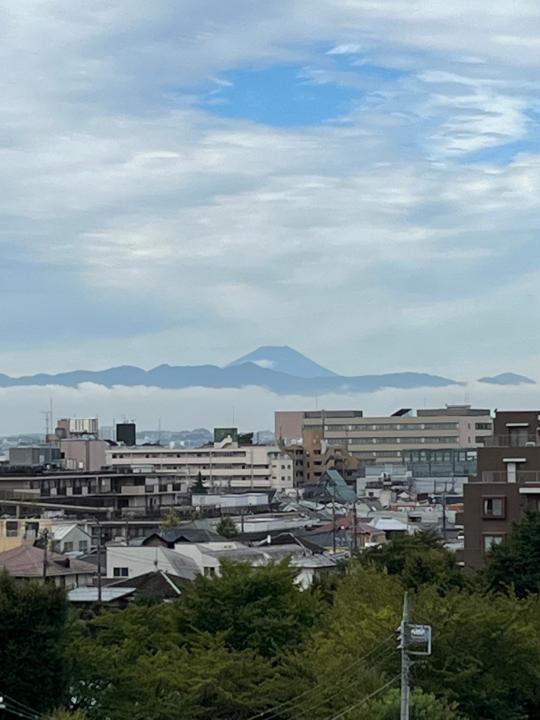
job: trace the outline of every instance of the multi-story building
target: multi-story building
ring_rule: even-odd
[[[243,445],[227,436],[223,440],[197,448],[188,449],[174,448],[165,448],[158,446],[110,447],[106,453],[106,463],[110,468],[117,469],[125,468],[141,471],[175,475],[185,478],[191,485],[200,474],[208,489],[241,490],[284,490],[293,488],[293,460],[277,446],[257,445],[249,444]]]
[[[478,465],[476,478],[464,485],[464,513],[456,520],[464,525],[464,559],[466,566],[479,567],[483,564],[485,555],[493,545],[502,542],[511,530],[514,523],[519,521],[526,510],[540,510],[540,411],[495,412],[493,437],[486,440],[484,447],[478,448]]]
[[[360,410],[285,412],[276,412],[275,417],[277,438],[281,429],[286,428],[288,433],[293,436],[300,434],[305,448],[320,445],[323,452],[325,448],[338,447],[343,448],[352,455],[367,463],[384,463],[403,462],[411,451],[419,452],[428,450],[443,451],[481,447],[492,434],[492,418],[489,410],[475,409],[468,405],[450,406],[442,408],[417,410],[416,416],[410,409],[401,409],[391,416],[367,417]],[[425,459],[419,455],[418,461]]]

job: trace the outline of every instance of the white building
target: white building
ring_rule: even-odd
[[[192,484],[200,473],[208,489],[277,490],[289,489],[293,487],[293,462],[289,456],[281,452],[277,446],[255,445],[241,445],[227,438],[221,442],[197,448],[187,449],[150,446],[120,447],[109,447],[106,452],[106,464],[113,468],[127,468],[148,472],[168,473],[183,476]]]
[[[221,575],[221,562],[228,561],[248,563],[254,567],[260,567],[289,557],[291,565],[297,570],[296,583],[303,588],[309,587],[320,573],[337,567],[335,561],[323,554],[316,555],[297,545],[261,547],[249,547],[237,541],[223,541],[202,543],[177,543],[173,549],[157,546],[107,546],[107,577],[112,579],[131,578],[153,571],[160,570],[170,574],[192,580],[198,575],[213,577]]]
[[[63,553],[86,553],[90,551],[92,542],[90,534],[86,532],[76,523],[52,524],[52,537],[53,547],[56,552]]]

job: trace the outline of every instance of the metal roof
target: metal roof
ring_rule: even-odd
[[[98,587],[79,587],[68,592],[68,598],[70,602],[81,603],[98,602]],[[128,596],[136,592],[136,588],[128,587],[106,587],[101,588],[102,596],[101,601],[105,603],[114,601]]]

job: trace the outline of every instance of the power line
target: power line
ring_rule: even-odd
[[[330,716],[323,720],[339,720],[351,711],[360,707],[379,694],[389,687],[393,683],[400,678],[400,673],[392,678],[385,684],[356,703],[349,706],[347,708],[336,715]]]
[[[0,693],[0,698],[2,698],[4,702],[4,708],[7,712],[26,719],[29,720],[38,720],[42,717],[39,713],[23,703],[12,698],[6,694]]]
[[[247,720],[257,720],[263,717],[267,720],[272,720],[278,717],[277,710],[290,710],[297,705],[298,701],[316,692],[320,692],[320,686],[315,687],[309,688],[291,699],[284,701],[268,709],[262,710],[248,718]],[[395,637],[391,635],[362,656],[345,667],[344,671],[349,670],[360,664],[374,654],[378,650]]]
[[[339,686],[336,691],[330,695],[322,699],[320,702],[313,706],[310,706],[304,710],[300,710],[300,715],[310,715],[315,710],[319,708],[323,705],[331,701],[337,697],[343,692],[344,688]],[[384,657],[387,656],[389,651],[393,651],[393,647],[387,647],[380,653],[378,658],[374,659],[374,663],[380,660]],[[343,679],[338,683],[338,686],[342,685]],[[288,708],[287,711],[291,709],[292,708]],[[375,656],[378,653],[374,653]]]

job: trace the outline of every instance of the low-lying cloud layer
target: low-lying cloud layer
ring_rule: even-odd
[[[85,384],[77,388],[50,387],[0,388],[0,434],[14,434],[26,432],[44,432],[44,420],[41,412],[48,409],[52,397],[55,418],[70,416],[83,417],[98,416],[102,425],[110,425],[125,418],[135,420],[140,429],[157,429],[160,424],[163,429],[176,430],[220,426],[238,426],[244,430],[273,430],[274,424],[273,414],[275,410],[330,409],[357,408],[371,415],[388,415],[400,408],[444,407],[445,403],[472,403],[477,407],[505,409],[540,409],[540,388],[536,386],[494,388],[478,383],[460,387],[404,391],[388,390],[367,394],[321,396],[310,401],[298,396],[278,396],[260,388],[248,387],[238,390],[215,390],[204,388],[192,388],[185,390],[164,390],[148,387],[115,387],[110,389],[92,384]]]

